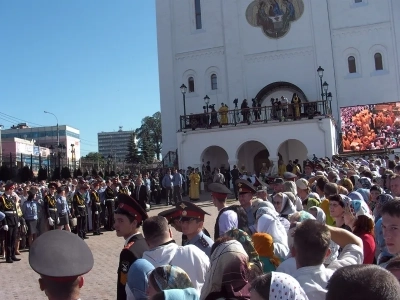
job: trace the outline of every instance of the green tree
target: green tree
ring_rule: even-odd
[[[38,170],[38,175],[37,177],[38,181],[47,180],[48,176],[47,171],[47,169],[42,167]]]
[[[154,162],[155,154],[154,146],[149,136],[144,135],[140,141],[141,157],[141,162],[145,164],[151,164]]]
[[[142,119],[141,127],[136,130],[136,133],[139,140],[140,141],[145,138],[148,139],[151,145],[152,149],[151,151],[155,153],[157,159],[161,159],[160,158],[162,147],[162,140],[161,117],[161,112],[157,112],[152,116],[148,116]]]
[[[33,178],[33,173],[29,166],[25,166],[21,169],[20,169],[18,173],[19,173],[18,176],[21,182],[31,181]]]
[[[61,170],[61,177],[62,179],[66,179],[71,178],[71,175],[70,171],[68,167],[63,167]]]
[[[135,140],[136,138],[136,134],[134,133],[132,133],[129,140],[128,145],[128,152],[125,158],[125,160],[126,162],[136,164],[140,162],[141,160],[141,156]]]

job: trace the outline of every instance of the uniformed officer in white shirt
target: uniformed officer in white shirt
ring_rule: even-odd
[[[205,214],[210,215],[198,206],[190,202],[186,201],[183,201],[177,204],[177,208],[181,208],[181,216],[180,221],[183,234],[187,236],[187,241],[185,245],[191,244],[196,246],[204,252],[210,257],[211,253],[211,248],[214,243],[212,239],[203,232],[204,220]]]

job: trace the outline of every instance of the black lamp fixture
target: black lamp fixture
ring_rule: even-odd
[[[331,102],[332,100],[332,94],[330,91],[327,95],[327,100]]]
[[[186,95],[185,97],[187,90],[187,86],[186,88],[185,84],[182,84],[180,87],[181,92],[183,97],[183,106],[184,112],[185,128],[186,126]]]

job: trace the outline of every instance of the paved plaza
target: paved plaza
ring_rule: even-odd
[[[91,272],[85,275],[85,283],[82,289],[81,296],[82,300],[91,299],[107,300],[116,299],[116,292],[117,270],[119,255],[124,243],[123,238],[116,237],[115,232],[105,232],[100,236],[87,235],[91,238],[86,240],[94,255],[94,267]],[[5,263],[5,259],[0,259],[0,276],[1,280],[0,296],[0,300],[18,299],[23,300],[47,299],[44,294],[39,288],[38,281],[39,276],[30,267],[28,261],[28,252],[22,252],[21,261],[10,264]],[[209,193],[203,193],[198,203],[204,210],[211,214],[211,216],[206,216],[205,223],[205,227],[213,237],[215,219],[217,215],[217,211],[211,202]],[[166,205],[154,206],[148,215],[152,216],[156,215],[161,211],[166,209]],[[179,245],[181,242],[181,235],[173,229],[174,238]]]

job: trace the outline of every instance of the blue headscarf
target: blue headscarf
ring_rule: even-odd
[[[148,276],[154,268],[154,267],[151,263],[144,259],[137,259],[132,265],[129,270],[128,275],[128,279],[127,284],[129,288],[136,300],[147,300],[147,295],[146,293],[148,285]]]
[[[363,196],[358,192],[355,191],[350,193],[349,192],[348,197],[352,200],[360,200],[360,201],[364,200]]]
[[[165,299],[166,300],[199,300],[200,296],[197,290],[193,288],[188,288],[184,289],[175,289],[165,290],[163,291]]]
[[[358,188],[356,192],[360,193],[362,195],[363,199],[366,203],[368,203],[370,199],[370,190],[364,188],[360,188],[359,190]]]

